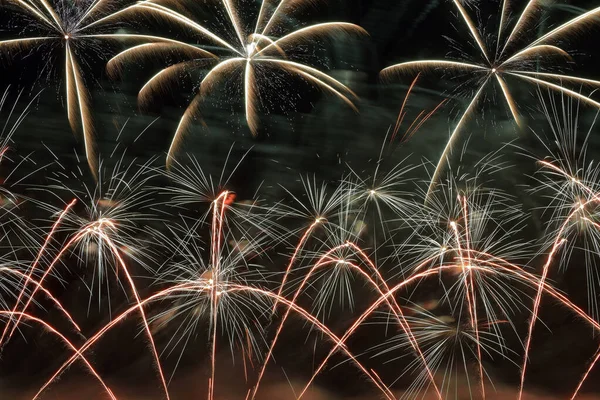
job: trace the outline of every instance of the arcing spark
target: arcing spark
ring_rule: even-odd
[[[135,216],[140,220],[145,219],[131,209],[137,206],[144,206],[148,199],[147,194],[140,190],[147,181],[149,168],[145,166],[139,168],[133,163],[124,169],[120,158],[115,169],[109,171],[107,187],[103,185],[103,180],[96,181],[93,191],[88,188],[79,194],[67,188],[72,195],[85,201],[87,216],[69,216],[69,210],[77,200],[72,200],[60,214],[58,220],[50,234],[55,232],[58,222],[64,218],[71,223],[69,238],[45,269],[38,283],[42,285],[49,274],[53,273],[59,263],[69,254],[79,249],[86,268],[91,254],[96,263],[93,275],[106,276],[111,268],[121,287],[123,282],[127,285],[137,304],[141,301],[138,289],[130,271],[132,267],[124,260],[127,253],[133,261],[139,259],[133,250],[139,245],[134,239],[133,233],[140,231],[135,222]],[[166,383],[155,344],[143,308],[139,308],[143,323],[155,361],[158,372],[166,397],[169,397]],[[26,312],[35,294],[36,288],[21,308],[18,303],[15,308]],[[18,326],[18,319],[9,333],[9,337]],[[103,169],[97,176],[105,177]],[[7,326],[2,338],[6,336]]]
[[[79,261],[85,269],[95,265],[91,272],[91,281],[89,282],[90,304],[93,297],[93,292],[97,290],[98,307],[103,296],[102,287],[105,283],[110,298],[109,278],[112,272],[119,274],[120,265],[117,255],[113,252],[112,245],[116,246],[121,254],[147,271],[151,270],[150,263],[154,263],[152,250],[144,233],[150,220],[155,219],[150,210],[155,204],[154,194],[146,187],[157,175],[152,166],[154,158],[142,164],[135,159],[125,162],[128,153],[124,152],[119,156],[115,156],[100,160],[95,180],[86,180],[87,174],[83,174],[81,168],[70,174],[64,172],[64,167],[56,160],[60,170],[49,176],[49,184],[40,189],[62,200],[65,195],[69,198],[76,198],[81,208],[66,215],[65,221],[59,230],[73,235],[92,227],[100,227],[104,235],[83,235],[73,246],[72,251],[76,254]],[[107,306],[110,314],[111,306],[110,301]],[[104,236],[110,238],[109,242],[105,241]],[[40,207],[49,208],[44,203]],[[56,211],[53,207],[49,207],[50,211]]]
[[[600,204],[600,187],[598,181],[598,168],[594,160],[589,160],[587,154],[588,141],[596,123],[597,114],[587,132],[580,136],[579,117],[579,105],[563,98],[559,108],[554,98],[550,97],[549,101],[541,101],[553,134],[553,143],[556,149],[544,141],[544,147],[550,156],[538,161],[542,176],[538,180],[541,186],[536,189],[550,199],[548,207],[551,217],[548,225],[547,238],[548,253],[543,267],[540,285],[546,280],[550,270],[556,263],[559,269],[566,270],[571,264],[575,254],[579,252],[583,253],[587,286],[589,313],[598,319],[597,291],[599,283],[597,257],[600,244],[600,224],[598,220],[598,208]],[[522,393],[531,341],[543,290],[538,289],[529,326],[521,377],[521,393]],[[597,354],[581,380],[572,397],[576,396],[598,360]]]

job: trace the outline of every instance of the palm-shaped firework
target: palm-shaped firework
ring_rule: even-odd
[[[473,88],[473,97],[450,136],[442,153],[430,185],[430,191],[441,177],[442,170],[463,126],[475,110],[478,102],[491,85],[497,85],[516,123],[521,125],[517,103],[513,97],[507,80],[537,85],[578,99],[600,108],[600,103],[563,85],[567,83],[596,87],[600,86],[599,81],[568,75],[560,73],[560,66],[564,67],[570,56],[565,50],[551,43],[566,34],[575,31],[583,26],[600,12],[600,7],[588,12],[561,25],[535,40],[527,41],[528,31],[542,12],[543,2],[536,0],[529,0],[523,10],[516,19],[510,18],[513,6],[510,0],[502,0],[499,16],[498,31],[495,36],[486,35],[485,29],[474,22],[467,9],[459,0],[452,0],[480,54],[474,58],[461,60],[457,59],[426,60],[406,62],[385,68],[381,73],[384,78],[413,71],[435,71],[460,76]],[[556,61],[563,61],[558,66]]]
[[[98,60],[105,59],[108,50],[107,43],[123,40],[151,42],[169,42],[177,45],[177,41],[165,39],[155,36],[134,34],[116,31],[124,24],[112,17],[124,6],[116,1],[91,0],[81,1],[65,0],[9,0],[8,7],[14,19],[12,24],[21,30],[13,35],[17,38],[0,41],[0,52],[8,52],[12,57],[16,53],[25,56],[33,52],[43,60],[43,72],[47,72],[62,64],[62,71],[59,76],[64,76],[65,97],[69,122],[74,131],[78,129],[82,132],[87,160],[92,172],[96,172],[98,168],[94,140],[94,129],[92,121],[90,95],[84,78],[86,70],[91,68]]]
[[[184,133],[195,116],[201,101],[218,85],[225,85],[226,81],[238,80],[242,87],[245,117],[252,134],[258,134],[258,111],[260,103],[269,102],[270,94],[261,95],[261,90],[268,90],[276,94],[282,90],[285,94],[281,101],[288,102],[287,97],[296,95],[284,81],[292,76],[303,80],[323,91],[334,94],[354,109],[354,93],[343,84],[320,70],[305,63],[302,56],[302,47],[318,38],[338,33],[365,33],[363,29],[355,25],[341,22],[331,22],[305,26],[298,29],[290,20],[292,14],[313,2],[304,0],[261,1],[258,9],[241,1],[221,0],[212,14],[212,18],[203,23],[197,22],[204,11],[216,7],[214,3],[204,2],[199,6],[175,3],[177,7],[195,10],[198,14],[184,11],[180,12],[156,2],[144,1],[132,6],[123,12],[142,11],[175,23],[213,47],[205,47],[213,52],[223,53],[199,82],[199,91],[181,118],[168,152],[167,161],[169,165]],[[207,55],[201,46],[181,45],[164,47],[141,45],[125,50],[109,62],[109,68],[119,68],[124,61],[133,57],[146,57],[158,51],[167,53],[182,52],[186,55],[181,62],[168,66],[157,73],[140,89],[139,98],[145,103],[159,91],[180,78],[183,74],[202,69],[206,65]]]

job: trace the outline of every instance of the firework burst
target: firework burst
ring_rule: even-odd
[[[160,310],[149,320],[153,334],[161,333],[168,336],[165,352],[169,356],[179,349],[173,375],[189,344],[198,340],[210,344],[210,356],[213,372],[208,385],[212,394],[215,375],[216,350],[224,343],[217,343],[217,339],[225,336],[233,355],[234,349],[241,350],[246,375],[255,358],[262,354],[263,335],[266,324],[264,316],[272,305],[268,298],[256,292],[228,291],[232,287],[265,287],[268,283],[265,277],[266,268],[253,261],[264,245],[259,236],[242,247],[235,245],[239,242],[229,233],[223,223],[223,232],[213,231],[210,240],[216,243],[205,243],[200,237],[203,226],[186,226],[185,221],[179,225],[172,225],[167,228],[167,235],[156,234],[171,256],[156,279],[160,286],[195,285],[193,290],[177,292],[165,297],[161,303]],[[221,227],[219,209],[217,209],[216,220],[217,228]]]
[[[140,233],[139,222],[147,219],[147,215],[141,214],[135,208],[147,206],[149,201],[149,193],[141,190],[153,175],[147,173],[152,170],[146,165],[138,166],[134,160],[131,164],[124,164],[121,157],[113,168],[104,168],[103,162],[99,163],[100,170],[96,176],[100,177],[91,188],[84,185],[84,190],[80,192],[75,191],[64,185],[65,173],[60,173],[55,177],[49,177],[55,184],[44,187],[43,191],[56,190],[66,190],[72,199],[62,210],[56,213],[57,219],[39,252],[38,256],[29,269],[28,278],[37,273],[42,275],[25,300],[27,284],[22,288],[12,313],[21,313],[13,325],[6,324],[0,342],[10,337],[19,326],[36,293],[68,254],[74,254],[84,267],[94,266],[90,288],[90,305],[96,280],[98,281],[98,301],[100,306],[102,284],[105,280],[108,287],[108,275],[112,271],[122,290],[127,285],[137,304],[141,302],[139,291],[131,273],[132,268],[128,261],[136,261],[143,266],[147,266],[138,252],[150,255],[143,249],[144,243],[135,236]],[[69,232],[68,239],[44,269],[40,266],[41,255],[50,250],[49,242],[62,231]],[[165,393],[168,399],[167,387],[149,326],[142,306],[138,307]],[[76,213],[75,207],[78,198],[84,207],[83,215]],[[110,300],[108,306],[110,314]]]
[[[591,21],[600,11],[599,7],[561,25],[537,39],[523,45],[528,31],[539,17],[543,7],[540,1],[529,0],[514,22],[510,19],[512,8],[509,0],[502,1],[497,34],[490,36],[474,22],[467,8],[458,0],[452,0],[470,36],[480,53],[477,58],[411,61],[391,66],[380,72],[384,78],[388,79],[394,75],[410,73],[412,71],[424,72],[428,71],[441,72],[464,78],[468,87],[472,88],[473,95],[468,105],[451,134],[442,153],[431,181],[431,191],[440,178],[448,157],[467,121],[474,112],[485,92],[495,84],[505,101],[515,122],[522,126],[518,105],[512,94],[509,81],[522,82],[549,89],[575,98],[600,108],[600,103],[563,85],[566,84],[584,85],[596,88],[600,86],[600,82],[593,80],[560,73],[557,68],[557,61],[570,59],[567,51],[551,43],[567,34],[572,33]]]
[[[335,95],[356,111],[354,103],[356,95],[343,84],[320,70],[305,63],[298,54],[302,55],[302,47],[318,39],[337,34],[367,34],[363,29],[350,23],[332,22],[310,25],[298,28],[289,22],[293,13],[308,6],[312,1],[281,0],[274,2],[266,0],[260,2],[260,9],[241,3],[236,5],[229,0],[222,0],[213,16],[213,28],[210,21],[202,25],[186,12],[181,12],[157,2],[144,1],[130,7],[131,11],[142,11],[177,24],[181,29],[186,29],[223,54],[203,76],[199,84],[199,90],[181,118],[167,154],[167,162],[169,166],[184,134],[196,116],[200,102],[218,87],[233,79],[238,79],[242,86],[245,119],[253,135],[257,134],[259,126],[258,111],[271,95],[288,89],[282,86],[283,80],[291,76],[305,81],[323,91]],[[193,52],[202,46],[182,45],[177,47],[137,46],[124,51],[113,58],[108,65],[109,69],[119,69],[127,59],[145,57],[160,52],[184,51],[185,59],[159,71],[143,86],[139,93],[140,102],[144,103],[184,74],[202,69],[209,57],[217,57],[211,54]],[[179,8],[193,9],[193,4],[175,5]],[[218,17],[226,14],[226,22]],[[222,33],[224,26],[232,30]]]
[[[67,233],[69,237],[79,237],[71,243],[70,250],[84,270],[94,265],[88,289],[90,293],[90,303],[95,296],[100,304],[102,298],[109,298],[108,308],[111,312],[109,280],[112,272],[118,276],[121,265],[120,257],[124,257],[148,272],[152,272],[150,265],[156,263],[148,237],[144,235],[149,221],[156,219],[151,210],[155,203],[154,194],[146,187],[157,175],[153,167],[155,158],[141,164],[137,160],[125,161],[128,152],[124,152],[119,156],[115,156],[105,159],[100,159],[98,169],[95,174],[97,179],[90,181],[89,176],[79,168],[74,172],[70,172],[56,160],[59,169],[47,178],[49,182],[40,190],[61,200],[68,199],[77,199],[77,205],[73,211],[64,215],[64,221],[56,232]],[[57,216],[63,209],[58,210],[53,206],[41,203],[41,207],[46,208]],[[104,284],[108,291],[104,296],[101,290]]]
[[[175,160],[171,169],[162,173],[172,182],[161,190],[169,198],[166,204],[178,214],[181,224],[167,226],[168,236],[156,231],[159,242],[164,244],[169,255],[166,267],[157,282],[173,286],[189,284],[195,285],[194,289],[168,296],[171,306],[153,317],[152,328],[155,332],[168,328],[175,331],[169,341],[170,353],[175,346],[182,348],[177,364],[192,337],[206,326],[210,345],[211,377],[209,381],[209,398],[213,399],[216,367],[217,338],[223,333],[227,335],[231,347],[241,348],[245,371],[247,362],[251,363],[261,344],[262,327],[259,322],[266,309],[273,305],[259,291],[231,290],[232,287],[266,287],[265,269],[251,260],[259,258],[265,247],[273,243],[272,224],[269,220],[270,209],[260,206],[258,200],[246,201],[238,200],[235,192],[227,188],[231,179],[244,157],[232,169],[228,177],[224,175],[228,167],[228,156],[218,179],[205,172],[196,158],[189,156],[186,162]],[[191,216],[182,213],[190,205],[198,212]],[[211,233],[205,242],[201,236],[205,230]]]
[[[0,52],[7,52],[11,55],[20,54],[25,56],[31,53],[37,53],[44,61],[42,73],[49,72],[58,65],[62,65],[67,113],[73,131],[80,131],[83,137],[86,157],[91,171],[95,173],[99,169],[94,142],[94,129],[91,108],[91,97],[84,78],[86,69],[91,69],[98,59],[104,59],[107,51],[107,43],[126,40],[141,42],[167,42],[177,46],[177,41],[166,39],[156,36],[116,32],[123,26],[123,22],[114,18],[115,14],[119,12],[122,6],[113,1],[89,0],[82,2],[43,0],[9,0],[6,8],[12,12],[13,24],[22,30],[15,35],[17,38],[0,41]]]
[[[481,172],[458,179],[451,174],[447,182],[439,185],[434,192],[428,194],[430,200],[427,206],[423,207],[421,217],[416,217],[415,238],[399,246],[396,253],[401,256],[400,263],[410,270],[403,270],[401,276],[411,276],[422,271],[455,266],[454,272],[447,271],[440,275],[439,283],[442,290],[434,308],[445,304],[453,321],[461,321],[449,329],[456,334],[450,341],[460,345],[460,354],[464,355],[463,341],[458,339],[473,336],[472,349],[476,356],[477,374],[481,393],[484,397],[486,373],[483,366],[483,355],[490,355],[489,347],[494,337],[496,348],[490,353],[503,353],[505,338],[496,321],[503,321],[517,334],[514,319],[528,309],[524,305],[527,293],[515,283],[519,280],[506,271],[523,269],[518,262],[529,259],[528,242],[515,239],[524,225],[524,215],[512,202],[510,196],[496,190],[487,190],[478,183],[479,175],[490,167],[484,164]],[[420,376],[413,384],[415,391],[423,386],[424,378]],[[489,328],[486,339],[480,337],[480,325]],[[430,367],[436,371],[439,367],[437,358]],[[425,351],[434,359],[442,355]],[[469,333],[460,328],[464,323]],[[470,374],[466,364],[464,374]]]
[[[579,107],[567,99],[562,98],[562,105],[557,103],[555,98],[550,97],[548,101],[542,101],[552,134],[549,140],[540,139],[548,156],[538,160],[539,170],[535,177],[539,184],[532,192],[542,194],[549,204],[543,209],[549,220],[546,235],[547,240],[552,243],[557,236],[567,239],[561,250],[559,269],[566,269],[570,264],[571,257],[581,251],[583,252],[588,286],[588,305],[590,313],[597,319],[599,315],[596,292],[597,293],[599,281],[596,256],[600,250],[598,226],[598,200],[597,196],[600,192],[598,181],[600,171],[596,162],[588,156],[589,139],[595,127],[596,117],[592,122],[589,128],[583,131],[578,121]]]
[[[496,321],[492,323],[485,320],[476,321],[477,330],[473,330],[473,325],[465,314],[458,311],[458,319],[452,315],[439,315],[439,309],[443,309],[442,305],[431,302],[415,304],[405,307],[406,319],[414,338],[422,350],[425,360],[435,377],[443,398],[452,398],[452,392],[461,391],[460,396],[473,398],[473,390],[470,376],[478,376],[477,366],[479,357],[483,354],[491,359],[498,358],[502,359],[516,356],[504,343],[504,339],[498,336],[492,328],[506,321]],[[418,360],[405,362],[406,355],[410,353],[410,339],[406,333],[402,331],[369,350],[374,353],[373,357],[386,359],[385,363],[400,362],[405,365],[397,380],[412,376],[416,377],[405,392],[404,398],[413,398],[423,391],[429,378]],[[383,312],[373,323],[389,325],[390,315]],[[465,394],[457,386],[466,387]],[[458,384],[459,380],[466,381]]]
[[[550,217],[547,226],[545,248],[550,249],[543,267],[541,282],[546,280],[550,270],[555,266],[563,272],[572,265],[577,256],[582,257],[586,280],[589,313],[597,319],[599,311],[597,300],[597,293],[599,282],[597,259],[600,244],[599,240],[598,205],[600,198],[598,182],[598,167],[593,159],[589,158],[587,152],[590,136],[595,126],[598,112],[587,130],[582,132],[579,121],[580,104],[562,97],[559,105],[555,97],[549,95],[549,100],[541,99],[542,106],[552,132],[551,141],[541,139],[545,150],[549,155],[538,161],[540,169],[536,178],[540,185],[533,190],[548,199],[548,204],[544,210]],[[525,374],[529,349],[541,298],[542,291],[538,288],[532,316],[529,326],[522,371],[522,386]],[[599,358],[597,353],[572,396],[574,399]]]

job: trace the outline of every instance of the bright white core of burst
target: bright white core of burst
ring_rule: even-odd
[[[247,55],[250,56],[253,54],[256,48],[256,44],[254,41],[246,46],[247,48]]]
[[[71,37],[67,34],[65,34],[64,37],[65,40],[69,40],[70,38]]]

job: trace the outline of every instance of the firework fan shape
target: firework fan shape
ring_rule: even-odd
[[[139,98],[143,105],[185,74],[200,69],[206,65],[207,57],[214,57],[213,65],[203,76],[199,84],[199,90],[180,120],[167,155],[167,165],[169,166],[185,132],[197,114],[200,102],[219,86],[232,79],[239,80],[242,86],[245,119],[253,135],[257,135],[259,125],[258,116],[259,106],[268,99],[269,93],[261,95],[261,91],[282,91],[286,75],[292,75],[305,81],[323,91],[335,95],[356,111],[354,103],[356,95],[343,84],[320,70],[307,64],[301,60],[295,61],[294,57],[303,46],[321,38],[339,34],[367,34],[363,29],[350,23],[336,22],[321,23],[297,28],[289,19],[301,10],[314,5],[312,0],[262,0],[258,8],[243,1],[223,0],[217,3],[218,9],[213,12],[213,20],[203,24],[196,21],[193,13],[186,9],[196,10],[199,14],[216,5],[206,1],[200,7],[184,3],[143,1],[122,12],[143,12],[175,23],[201,39],[201,45],[180,44],[176,46],[142,45],[127,49],[110,60],[108,70],[120,70],[123,63],[130,59],[143,59],[159,52],[169,54],[176,52],[183,53],[184,59],[159,71],[140,89]],[[216,51],[225,55],[219,57],[204,50],[203,45],[211,49],[216,46]],[[231,31],[222,33],[223,26]],[[182,8],[187,11],[178,12],[175,8]],[[220,18],[225,13],[226,19]]]
[[[410,326],[415,328],[415,341],[422,347],[426,364],[438,379],[434,385],[437,393],[447,397],[457,376],[476,376],[480,394],[485,397],[488,374],[484,367],[484,358],[491,357],[516,358],[506,346],[505,334],[510,333],[518,338],[518,332],[515,326],[516,319],[528,311],[526,290],[535,286],[527,279],[519,260],[527,260],[532,247],[524,240],[515,240],[524,225],[524,215],[508,195],[500,191],[485,188],[483,176],[504,170],[491,162],[499,162],[493,154],[473,168],[477,173],[451,173],[443,184],[438,185],[433,193],[422,192],[423,197],[429,196],[429,201],[414,220],[416,239],[398,246],[396,252],[402,258],[400,264],[408,267],[410,271],[402,270],[402,276],[438,269],[440,273],[436,298],[420,301],[409,299]],[[425,371],[417,371],[417,362],[411,362],[404,373],[410,374],[417,372],[415,380],[410,385],[411,391],[420,392],[429,383]],[[378,345],[378,356],[389,352]],[[390,338],[396,348],[399,337]],[[439,315],[445,309],[446,315]],[[407,336],[405,331],[400,337]]]
[[[126,40],[136,42],[169,42],[175,45],[179,42],[156,36],[117,32],[118,29],[124,27],[124,22],[114,17],[124,5],[114,1],[92,0],[81,2],[42,0],[9,0],[8,9],[12,11],[13,24],[22,30],[16,34],[17,38],[0,41],[0,52],[5,52],[12,56],[19,54],[25,56],[32,52],[37,53],[45,62],[41,73],[48,73],[58,65],[62,66],[62,74],[64,78],[65,96],[68,119],[74,132],[79,130],[83,135],[86,157],[91,171],[95,173],[98,169],[98,163],[94,141],[94,129],[91,112],[91,97],[84,78],[86,70],[92,68],[97,59],[103,59],[108,48],[107,43]]]
[[[138,306],[141,317],[157,367],[159,377],[163,385],[164,392],[168,398],[167,386],[149,325],[142,307],[139,291],[131,272],[133,263],[149,270],[147,262],[152,260],[152,253],[146,249],[146,243],[140,238],[141,224],[149,215],[142,212],[151,200],[149,192],[142,190],[147,183],[155,174],[149,166],[153,161],[140,166],[134,161],[128,164],[123,162],[124,155],[111,165],[113,160],[101,161],[96,175],[100,178],[90,186],[84,184],[80,192],[65,184],[72,178],[62,172],[48,178],[53,183],[41,189],[60,199],[66,192],[70,199],[60,210],[46,204],[40,206],[53,212],[55,222],[42,245],[34,262],[27,268],[25,284],[18,293],[17,300],[10,313],[9,323],[4,326],[0,341],[1,345],[8,342],[20,325],[27,320],[28,312],[38,291],[45,291],[44,286],[49,277],[53,275],[68,255],[73,254],[83,268],[93,268],[88,289],[90,293],[88,305],[88,313],[93,297],[97,300],[100,309],[102,298],[108,298],[108,311],[111,316],[109,276],[114,275],[118,283],[118,287],[131,295]],[[46,262],[46,253],[53,251],[52,240],[61,233],[67,233],[67,241],[60,245],[57,252]],[[111,391],[101,380],[104,388],[111,397],[115,398]],[[108,297],[102,293],[102,285],[106,284]],[[83,177],[75,175],[74,179],[84,182]],[[79,330],[79,326],[70,318],[71,322]],[[40,275],[39,280],[32,280],[34,276]],[[29,289],[31,279],[34,287]]]
[[[284,198],[268,203],[256,194],[243,199],[232,179],[247,155],[231,164],[232,146],[219,173],[208,173],[202,158],[178,153],[183,136],[199,113],[200,104],[216,87],[233,82],[242,89],[246,123],[254,135],[259,132],[259,110],[265,106],[267,90],[283,89],[282,76],[292,76],[336,96],[355,109],[355,94],[299,54],[323,38],[338,34],[365,34],[361,27],[339,22],[300,26],[296,18],[317,0],[214,0],[191,4],[172,0],[120,3],[98,0],[71,3],[42,0],[8,0],[27,37],[0,41],[0,50],[59,52],[63,64],[70,122],[82,130],[92,177],[77,164],[73,174],[60,159],[42,167],[48,185],[31,187],[39,197],[16,195],[16,187],[0,182],[0,355],[32,326],[62,343],[65,355],[32,393],[37,400],[75,363],[81,363],[99,384],[100,396],[117,400],[112,380],[100,375],[90,356],[106,335],[131,318],[139,322],[138,332],[147,346],[156,391],[168,400],[175,396],[171,381],[189,359],[208,365],[205,373],[194,372],[208,390],[191,394],[212,400],[227,396],[218,383],[234,376],[220,369],[223,347],[244,367],[243,399],[265,398],[269,366],[288,372],[276,352],[285,345],[286,328],[298,343],[306,335],[301,351],[313,360],[302,386],[290,385],[295,399],[305,398],[318,379],[346,363],[379,398],[493,398],[496,363],[511,366],[521,382],[514,396],[521,400],[525,383],[533,380],[532,343],[546,298],[582,322],[595,346],[600,327],[598,256],[600,252],[600,187],[598,166],[589,155],[595,119],[583,136],[579,127],[579,108],[600,108],[600,104],[573,86],[600,88],[600,82],[562,73],[556,64],[569,56],[557,40],[580,29],[600,14],[600,8],[584,13],[525,45],[525,33],[539,20],[544,1],[526,0],[517,14],[513,2],[501,0],[498,24],[490,36],[471,19],[482,2],[475,0],[451,0],[482,57],[468,61],[447,59],[407,62],[383,70],[383,77],[413,71],[443,71],[464,79],[473,94],[437,165],[414,165],[392,153],[385,157],[388,135],[371,171],[352,162],[336,181],[321,183],[317,177],[303,176],[283,188]],[[166,166],[158,163],[158,155],[140,163],[125,152],[102,159],[94,153],[89,94],[83,79],[85,68],[108,41],[125,39],[144,42],[121,52],[108,63],[109,71],[118,71],[133,58],[145,61],[157,56],[170,65],[153,75],[138,94],[143,105],[188,74],[201,76],[195,96],[181,118],[167,154]],[[465,142],[458,167],[447,158],[485,93],[496,88],[516,123],[521,125],[520,108],[513,97],[512,81],[536,85],[552,134],[542,140],[544,156],[534,155],[536,186],[527,192],[547,200],[540,214],[548,220],[537,241],[528,236],[536,210],[519,203],[514,191],[499,188],[510,166],[500,156],[503,148],[471,161]],[[177,39],[117,32],[129,17],[147,18],[179,28]],[[0,168],[8,180],[20,166],[8,158],[12,137],[30,106],[12,122],[14,105],[0,134]],[[580,306],[551,282],[553,271],[583,275],[588,306]],[[58,291],[69,277],[84,282],[88,315],[76,314]],[[576,399],[600,359],[600,346],[583,367],[570,397]],[[34,228],[19,204],[26,203],[43,211],[45,228]],[[447,100],[431,111],[421,113],[402,138],[410,138]],[[392,142],[405,118],[407,101],[419,77],[411,83],[391,135]],[[106,318],[99,325],[91,316],[92,301]],[[0,100],[0,111],[6,110],[7,91]],[[297,318],[306,331],[292,328]]]
[[[578,121],[581,104],[561,96],[560,101],[550,95],[547,101],[540,93],[540,101],[551,131],[550,140],[539,137],[543,142],[547,155],[537,160],[539,169],[535,177],[539,184],[533,191],[543,193],[549,203],[544,208],[545,214],[549,215],[545,239],[545,246],[550,253],[542,271],[541,283],[545,282],[551,269],[557,269],[564,273],[578,254],[583,254],[583,273],[585,277],[589,314],[598,318],[597,294],[598,286],[597,258],[598,254],[598,202],[599,198],[598,169],[595,160],[589,158],[588,151],[590,136],[596,126],[597,112],[589,127],[583,132]],[[600,358],[598,351],[587,368],[571,398],[575,398]],[[527,339],[528,346],[531,339],[542,294],[538,287]],[[524,379],[525,368],[523,368],[522,383]],[[529,347],[526,345],[526,358]]]
[[[152,272],[150,265],[155,263],[149,237],[143,238],[148,222],[153,216],[149,210],[155,203],[154,194],[145,187],[158,175],[153,167],[154,158],[142,164],[135,159],[129,162],[124,162],[128,152],[124,151],[121,155],[99,160],[98,170],[95,175],[98,179],[86,183],[86,176],[80,168],[77,173],[67,174],[57,158],[56,162],[61,171],[47,177],[49,183],[38,189],[65,203],[61,209],[41,203],[39,207],[48,209],[54,216],[58,216],[70,201],[76,200],[76,205],[72,211],[66,214],[56,232],[78,237],[71,245],[71,250],[80,265],[85,268],[94,266],[90,286],[90,302],[95,296],[100,304],[100,299],[104,297],[109,299],[108,307],[110,312],[110,292],[103,295],[102,286],[105,282],[107,287],[111,271],[118,276],[122,257],[134,262],[148,272]],[[91,294],[97,288],[96,296]]]
[[[565,86],[564,83],[589,86],[597,89],[600,85],[599,81],[564,74],[557,71],[557,60],[568,61],[570,57],[567,51],[553,44],[557,40],[582,28],[600,13],[600,8],[596,8],[555,28],[539,38],[524,45],[526,35],[539,17],[543,7],[543,2],[538,0],[529,0],[518,17],[513,18],[514,6],[510,0],[502,0],[499,14],[498,31],[494,36],[486,35],[482,25],[478,26],[473,20],[468,9],[469,2],[452,0],[463,23],[480,54],[475,58],[460,60],[447,59],[412,61],[391,66],[384,69],[381,74],[384,79],[389,79],[395,75],[413,72],[440,72],[462,77],[472,89],[473,96],[450,136],[443,151],[432,179],[430,191],[439,179],[448,157],[465,123],[475,110],[478,102],[491,85],[497,85],[517,125],[522,125],[517,103],[513,97],[507,80],[527,83],[546,88],[575,98],[600,108],[600,103]],[[467,52],[463,57],[470,57]]]
[[[209,400],[215,397],[215,380],[219,376],[216,360],[217,349],[224,336],[231,348],[241,350],[246,368],[253,368],[258,380],[248,393],[248,399],[258,396],[260,383],[290,313],[300,316],[319,335],[334,343],[313,370],[313,376],[297,395],[300,399],[338,351],[351,361],[385,398],[394,399],[393,382],[385,383],[348,344],[352,337],[367,323],[381,324],[383,312],[386,331],[397,333],[370,347],[365,354],[374,354],[376,359],[401,351],[413,357],[399,375],[413,379],[405,396],[414,397],[432,389],[441,400],[449,394],[451,377],[476,375],[477,389],[484,397],[490,379],[484,363],[500,357],[514,361],[516,354],[506,347],[507,334],[516,334],[515,317],[523,312],[534,315],[538,311],[527,306],[538,291],[548,295],[599,331],[600,325],[570,300],[517,262],[530,256],[527,242],[517,240],[523,216],[510,197],[497,190],[486,190],[481,183],[484,173],[493,174],[504,169],[494,153],[480,164],[474,177],[457,179],[453,175],[430,196],[435,200],[424,206],[425,189],[415,192],[422,195],[400,202],[406,193],[398,189],[410,182],[404,175],[412,168],[395,166],[381,179],[352,179],[356,173],[345,176],[331,193],[311,179],[302,179],[306,194],[293,196],[288,205],[279,204],[276,209],[237,199],[228,187],[230,178],[224,168],[218,180],[205,173],[193,156],[185,163],[176,160],[173,169],[162,172],[172,184],[160,187],[181,223],[170,222],[154,234],[151,242],[160,244],[169,257],[159,271],[150,271],[160,287],[147,297],[141,298],[130,275],[131,261],[118,245],[135,243],[136,209],[144,209],[145,203],[157,205],[143,188],[159,171],[147,165],[123,164],[121,158],[97,175],[114,177],[101,186],[102,179],[81,194],[68,189],[69,196],[87,205],[79,212],[73,200],[57,213],[40,253],[53,251],[48,243],[58,231],[73,225],[67,241],[47,265],[36,260],[21,273],[25,283],[12,290],[17,305],[1,314],[7,320],[2,341],[8,342],[13,332],[29,321],[40,325],[63,341],[72,354],[39,390],[36,399],[77,360],[82,361],[112,399],[117,398],[85,356],[104,335],[133,314],[140,314],[164,385],[167,379],[159,360],[180,349],[177,361],[195,337],[207,339],[212,369],[208,380]],[[107,270],[115,262],[134,296],[133,304],[77,346],[48,323],[27,313],[39,292],[50,298],[78,333],[78,324],[43,285],[59,259],[77,246],[94,255],[86,264]],[[287,235],[284,243],[296,241],[284,278],[276,285],[260,262],[268,248],[281,242],[281,221],[283,214],[309,223]],[[331,308],[336,301],[356,316],[338,335],[323,321],[331,320]],[[401,243],[393,242],[402,237],[392,228],[395,215],[414,234]],[[436,299],[423,301],[415,289],[427,284],[438,287]],[[383,232],[382,243],[364,241],[367,231]],[[158,335],[168,337],[164,351],[158,351],[153,338]],[[310,302],[311,312],[301,305],[316,292],[320,294]],[[64,192],[65,175],[58,174],[57,186]],[[270,326],[276,332],[269,342],[266,329]],[[412,218],[406,218],[406,209],[414,210]],[[355,278],[366,286],[366,291],[354,282]],[[353,305],[358,294],[364,303]],[[548,256],[548,265],[554,260],[552,251]],[[194,213],[185,214],[187,204]],[[382,198],[376,200],[371,189]]]

